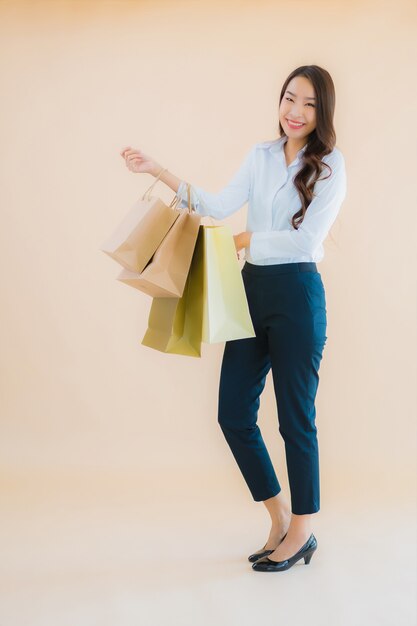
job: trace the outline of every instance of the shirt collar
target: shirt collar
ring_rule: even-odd
[[[283,161],[286,167],[287,167],[285,159],[284,146],[288,138],[286,135],[284,135],[275,140],[272,142],[269,148],[270,152],[274,154],[275,156]],[[293,167],[297,165],[301,161],[302,155],[308,145],[306,143],[303,148],[298,151],[296,157],[293,161],[288,167]]]

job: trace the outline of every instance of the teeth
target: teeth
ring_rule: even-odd
[[[293,122],[290,120],[288,120],[289,123],[293,125],[300,126],[304,125],[302,124],[304,123],[297,123]]]

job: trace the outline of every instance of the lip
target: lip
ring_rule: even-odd
[[[302,128],[305,124],[306,123],[301,123],[301,125],[293,126],[292,124],[293,122],[287,118],[286,117],[287,124],[288,122],[289,127],[296,130]]]

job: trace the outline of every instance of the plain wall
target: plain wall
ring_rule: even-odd
[[[326,290],[328,329],[316,405],[323,507],[330,492],[343,499],[348,491],[385,497],[397,492],[409,497],[415,474],[415,330],[416,308],[415,116],[416,88],[412,70],[417,7],[411,2],[149,2],[129,3],[1,3],[1,145],[1,407],[0,463],[4,482],[18,475],[31,479],[38,475],[129,475],[151,490],[169,489],[170,481],[183,481],[189,490],[234,488],[241,498],[251,498],[217,423],[218,380],[224,344],[203,345],[202,359],[165,354],[141,346],[151,304],[150,297],[115,280],[121,268],[98,249],[137,199],[153,183],[153,176],[128,172],[118,152],[127,145],[143,149],[178,176],[214,192],[229,181],[252,143],[277,137],[279,91],[287,75],[299,65],[315,63],[329,70],[335,83],[337,145],[345,156],[349,190],[319,266]],[[287,484],[284,447],[279,434],[271,372],[261,402],[259,421],[282,484]],[[246,228],[246,207],[225,220],[236,234]],[[174,192],[159,182],[154,191],[169,203]]]

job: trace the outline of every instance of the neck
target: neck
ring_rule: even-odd
[[[287,136],[287,140],[285,142],[286,147],[291,153],[300,151],[307,143],[307,141],[305,138],[299,139],[295,139]]]

